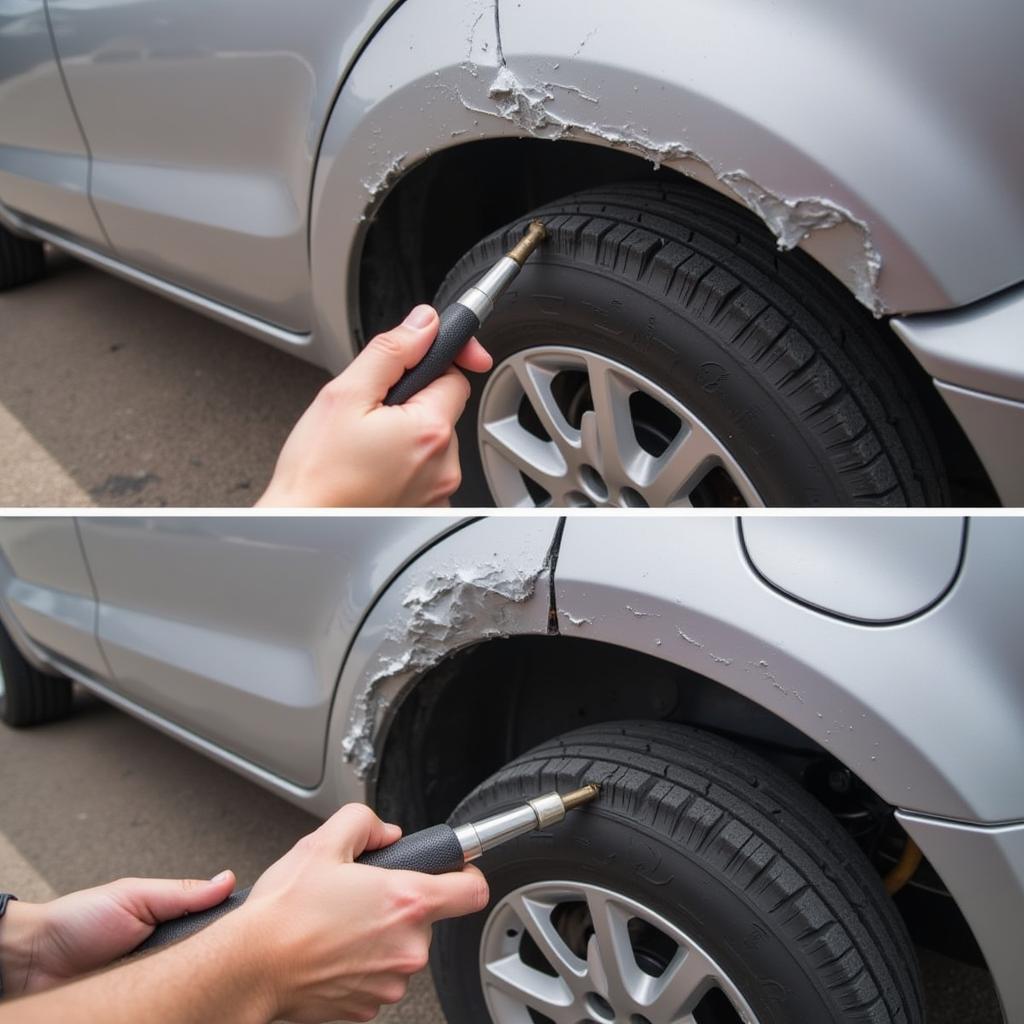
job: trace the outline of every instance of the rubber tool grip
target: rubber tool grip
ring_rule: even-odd
[[[436,338],[421,361],[414,367],[406,371],[400,379],[388,392],[384,401],[385,405],[402,404],[442,375],[479,327],[479,321],[475,313],[467,307],[456,302],[446,307],[440,315],[439,331]]]
[[[148,938],[134,950],[133,954],[139,953],[171,943],[196,933],[226,914],[242,905],[250,893],[250,887],[233,893],[219,904],[204,911],[188,914],[159,924]]]
[[[449,825],[441,824],[411,834],[386,847],[363,854],[356,862],[382,868],[417,871],[434,875],[460,870],[464,865],[464,854],[455,832]]]
[[[464,866],[464,854],[455,832],[450,826],[442,824],[409,835],[386,847],[365,853],[357,859],[357,863],[382,868],[419,871],[430,874],[439,874],[459,870]],[[234,893],[215,907],[167,921],[158,925],[150,936],[134,950],[133,954],[160,947],[196,933],[227,913],[240,907],[249,895],[251,889],[247,888]]]

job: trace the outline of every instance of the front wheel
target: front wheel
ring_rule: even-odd
[[[699,730],[665,723],[636,722],[599,725],[573,732],[525,754],[475,790],[452,815],[459,823],[499,812],[542,792],[596,782],[603,786],[598,800],[557,826],[491,850],[481,863],[491,887],[491,903],[483,913],[439,925],[431,958],[436,986],[450,1024],[731,1024],[921,1024],[923,1013],[914,957],[905,929],[866,858],[836,822],[783,773],[733,743]]]
[[[924,408],[897,350],[900,343],[804,252],[779,253],[764,225],[734,203],[685,182],[665,185],[623,184],[571,195],[529,215],[543,219],[550,233],[478,334],[496,361],[487,382],[474,382],[473,394],[458,427],[464,483],[455,500],[464,505],[777,506],[927,505],[947,503],[946,481]],[[458,297],[523,233],[525,218],[481,241],[455,265],[436,298],[439,308]]]

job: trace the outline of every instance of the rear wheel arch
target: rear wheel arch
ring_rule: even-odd
[[[372,802],[381,815],[410,831],[443,821],[476,786],[524,753],[577,728],[627,720],[675,723],[716,733],[773,762],[793,778],[826,811],[848,825],[852,814],[885,823],[884,848],[875,863],[881,874],[894,865],[901,851],[903,831],[891,824],[893,806],[877,795],[855,770],[834,757],[828,749],[773,713],[712,679],[659,658],[608,643],[565,636],[521,637],[484,641],[462,649],[419,677],[407,688],[383,738]],[[956,902],[943,896],[930,903],[915,892],[904,895],[898,906],[916,936],[930,943],[936,914],[942,919],[943,951],[979,963],[985,962]],[[411,787],[409,779],[424,781]]]
[[[884,321],[874,321],[830,270],[807,251],[777,252],[769,227],[732,197],[730,201],[704,183],[665,167],[655,170],[651,163],[635,154],[565,139],[554,145],[538,139],[490,139],[448,148],[419,161],[391,185],[364,233],[354,271],[353,298],[358,298],[358,323],[353,325],[359,345],[400,321],[411,305],[433,298],[456,263],[486,236],[542,207],[593,188],[614,189],[635,184],[684,190],[696,207],[725,210],[774,256],[776,270],[789,268],[817,284],[837,308],[848,310],[847,322],[836,326],[834,334],[858,362],[885,369],[866,378],[902,391],[908,386],[912,401],[902,408],[932,446],[930,457],[938,468],[926,503],[948,503],[942,493],[948,479],[956,503],[991,504],[995,499],[986,475],[958,423],[936,393],[930,378]],[[465,196],[478,194],[480,181],[489,182],[484,200],[466,203]],[[911,504],[923,503],[917,491],[903,483]]]

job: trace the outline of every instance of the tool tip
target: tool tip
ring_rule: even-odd
[[[526,232],[517,244],[506,254],[521,266],[532,252],[547,236],[548,232],[542,221],[535,219],[529,224]]]
[[[600,791],[599,785],[595,784],[588,784],[588,785],[564,795],[561,798],[566,811],[590,802],[597,797]]]

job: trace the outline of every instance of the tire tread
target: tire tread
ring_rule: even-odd
[[[753,902],[776,929],[798,947],[821,991],[831,993],[837,1021],[870,1024],[921,1024],[924,1018],[915,956],[906,929],[870,864],[836,822],[790,779],[756,755],[726,739],[687,726],[643,721],[593,725],[549,741],[519,757],[467,797],[451,818],[464,821],[550,789],[593,782],[603,783],[601,806],[663,836],[714,871],[727,884]]]
[[[950,500],[945,471],[923,407],[890,348],[899,344],[843,286],[802,252],[779,253],[768,230],[746,208],[689,183],[628,183],[585,191],[551,203],[486,238],[454,265],[439,292],[443,295],[484,270],[517,240],[529,219],[540,216],[550,228],[549,247],[596,272],[614,274],[683,312],[758,374],[800,432],[810,437],[852,505],[945,505]],[[788,387],[793,371],[806,368],[809,389],[828,387],[832,396],[845,396],[850,416],[818,422]],[[775,360],[800,358],[791,372],[780,377],[771,373]],[[862,456],[864,426],[874,438],[872,458]],[[747,342],[767,333],[773,337],[765,349]]]

